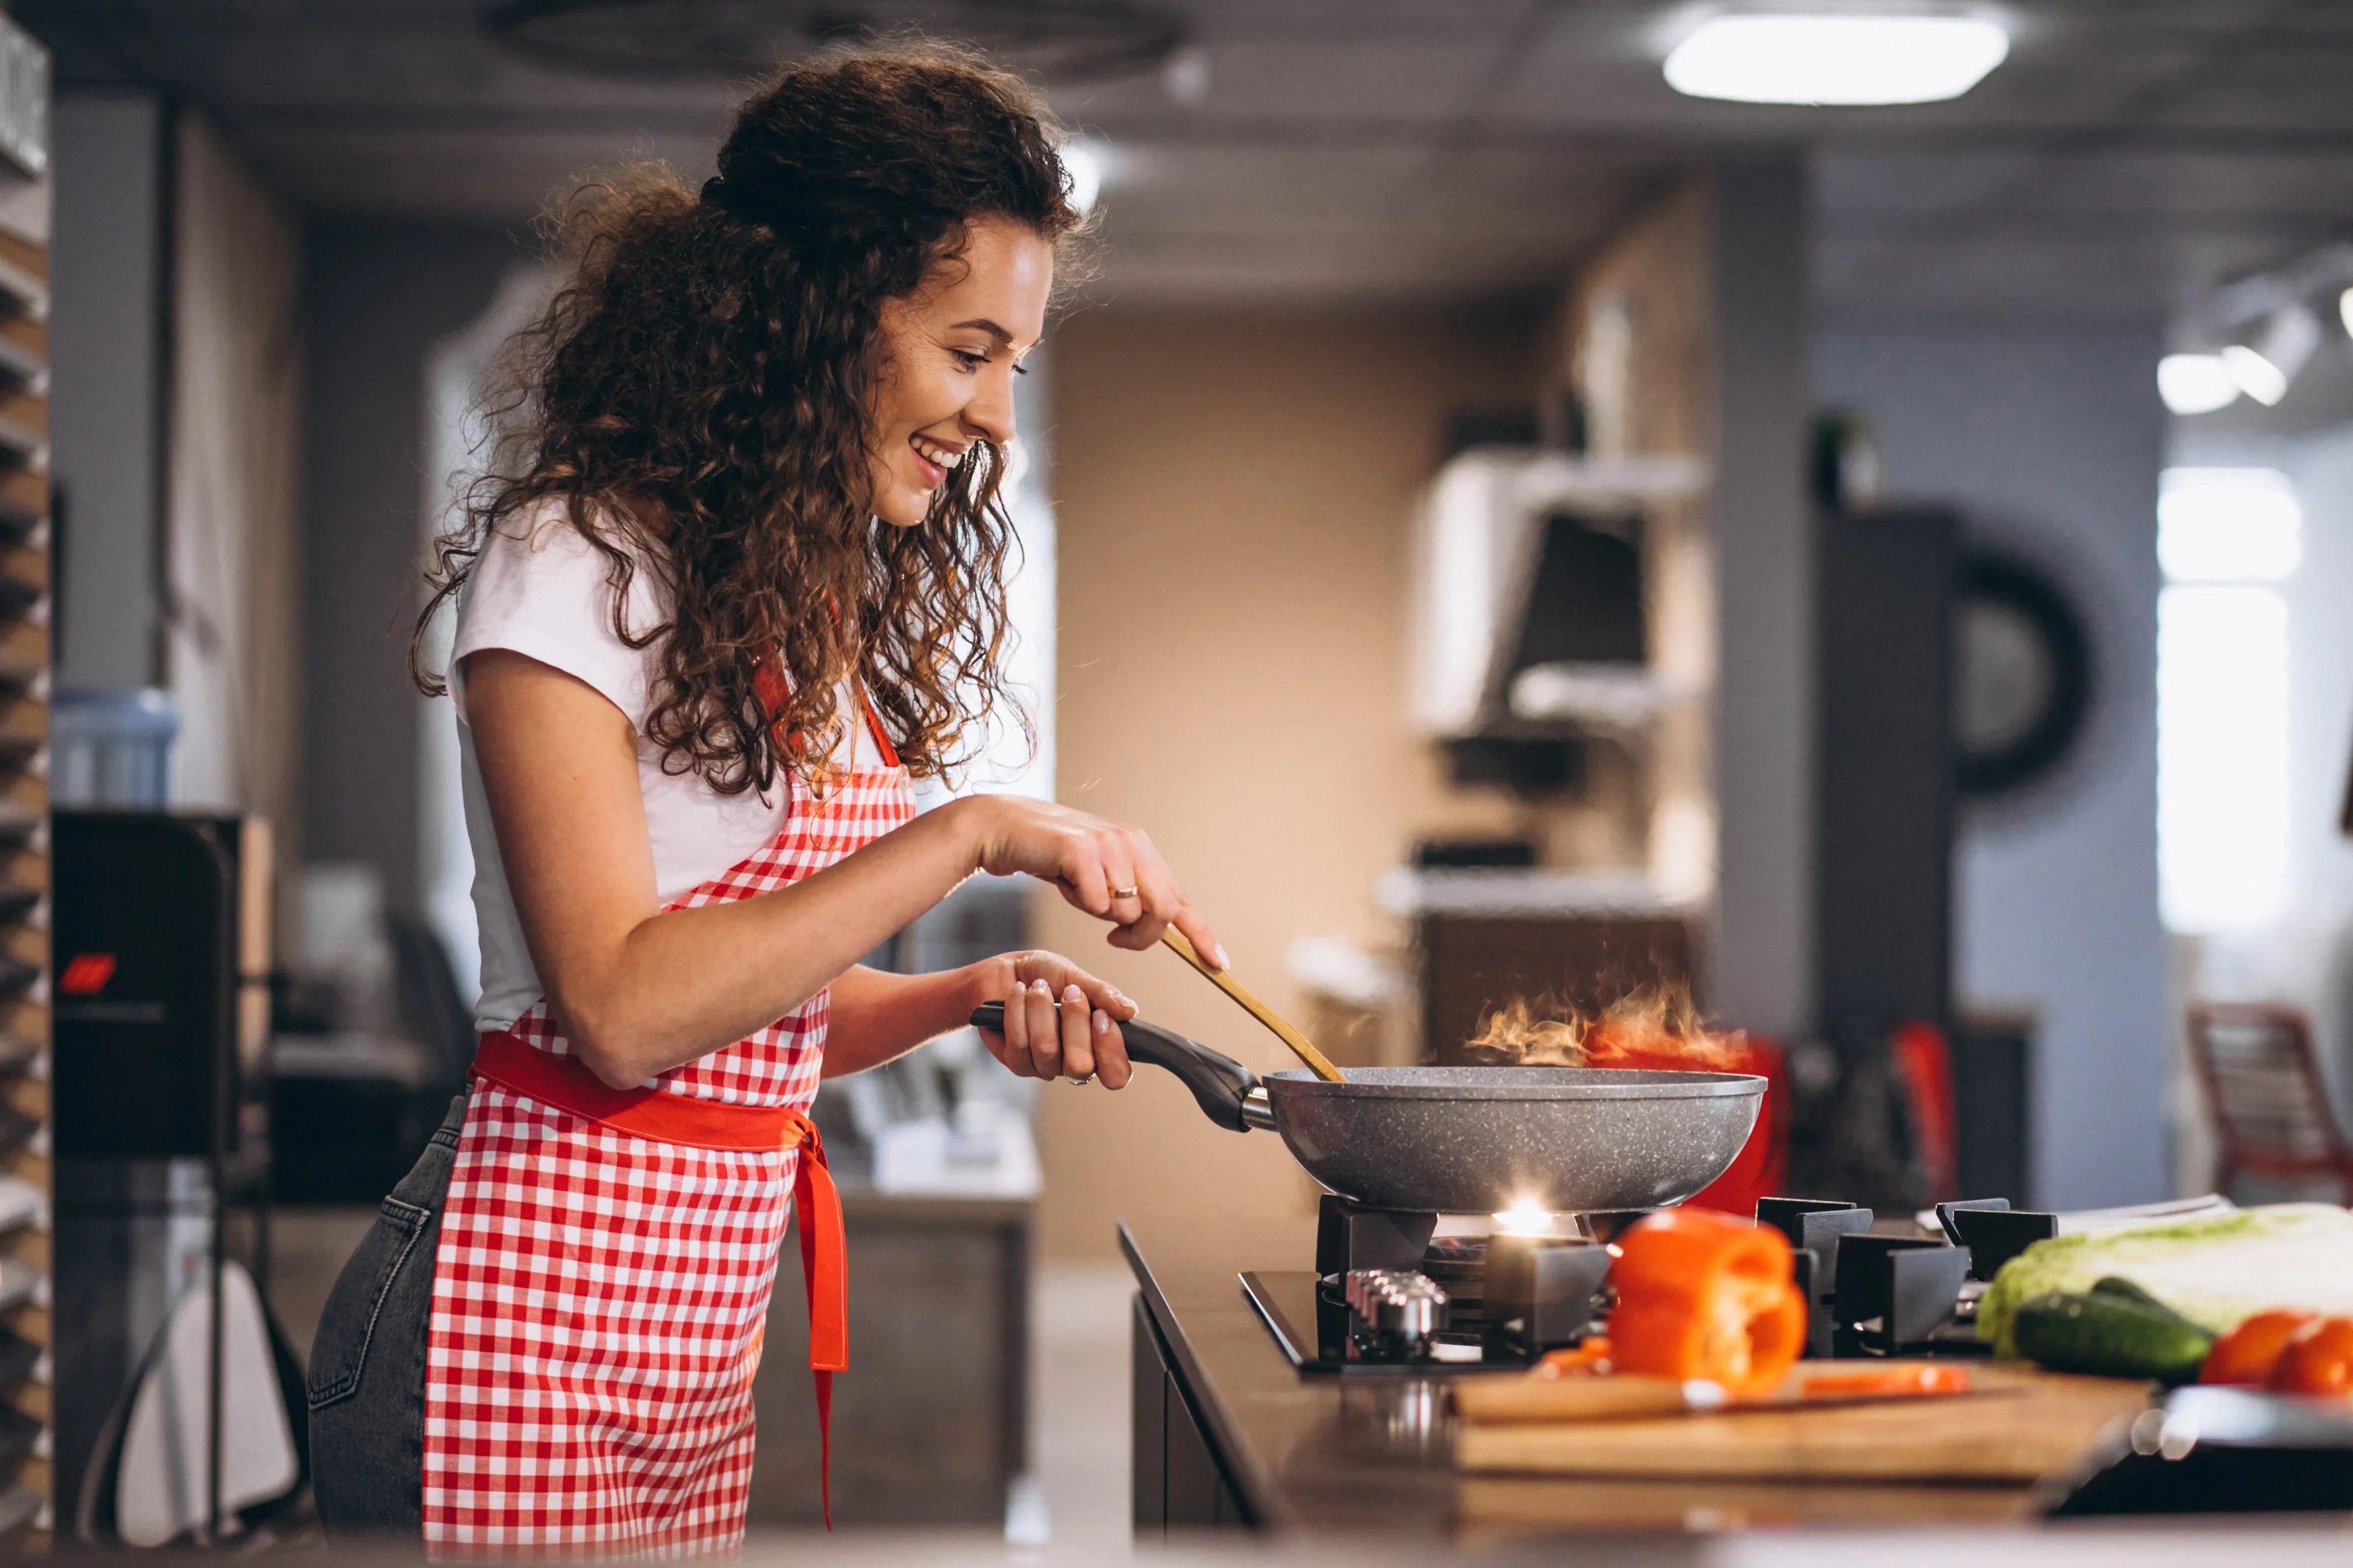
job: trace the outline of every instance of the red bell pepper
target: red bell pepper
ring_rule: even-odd
[[[1778,1387],[1803,1348],[1807,1323],[1806,1304],[1791,1279],[1791,1250],[1783,1235],[1775,1230],[1712,1212],[1682,1207],[1653,1214],[1622,1234],[1611,1276],[1619,1299],[1608,1330],[1615,1371],[1715,1383],[1736,1397],[1761,1396]]]

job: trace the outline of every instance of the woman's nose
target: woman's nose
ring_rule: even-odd
[[[982,376],[980,385],[964,411],[964,419],[983,438],[1002,448],[1013,439],[1016,423],[1009,373],[1001,371]]]

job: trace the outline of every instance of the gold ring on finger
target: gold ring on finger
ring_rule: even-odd
[[[1111,898],[1115,901],[1139,900],[1139,890],[1136,886],[1132,885],[1123,888],[1115,888],[1111,890]]]

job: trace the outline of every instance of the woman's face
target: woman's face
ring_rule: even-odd
[[[965,252],[941,266],[922,289],[885,303],[881,321],[887,356],[878,387],[872,429],[872,511],[892,526],[914,527],[927,516],[937,490],[978,440],[986,439],[1003,448],[1015,434],[1012,376],[1041,335],[1052,274],[1052,249],[1025,226],[996,218],[972,222]]]

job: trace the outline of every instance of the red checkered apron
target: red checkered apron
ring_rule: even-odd
[[[501,1035],[484,1036],[441,1226],[430,1320],[423,1471],[424,1537],[433,1555],[681,1555],[739,1548],[754,1452],[753,1382],[790,1196],[799,1204],[820,1415],[828,1414],[830,1372],[846,1363],[837,1202],[804,1110],[817,1092],[827,1031],[829,993],[824,992],[748,1038],[622,1092],[597,1084],[551,1024],[543,998]],[[822,796],[789,773],[792,811],[778,837],[748,858],[665,907],[673,910],[751,897],[807,879],[915,815],[908,776],[876,723],[887,766],[820,780]]]

